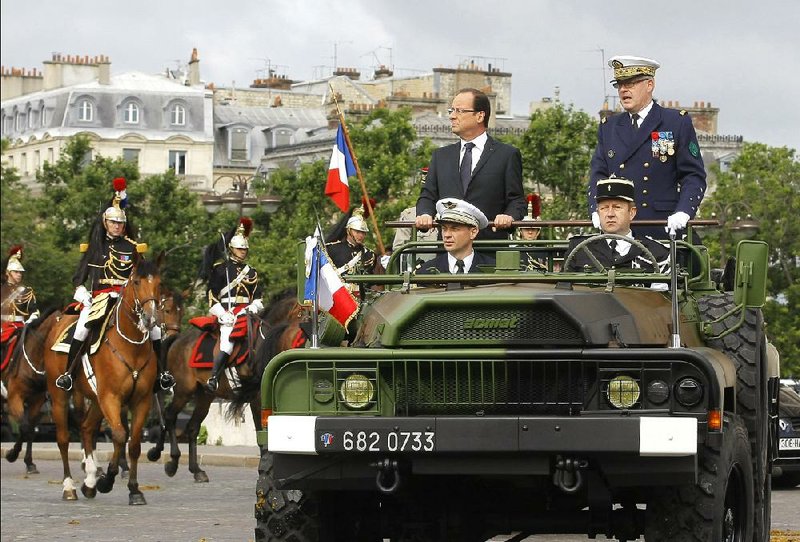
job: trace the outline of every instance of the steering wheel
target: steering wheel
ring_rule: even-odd
[[[588,245],[592,242],[600,240],[610,240],[612,239],[625,241],[639,248],[652,266],[654,271],[658,271],[659,267],[657,260],[650,250],[640,241],[636,239],[616,234],[603,233],[589,237],[580,242],[569,253],[565,259],[563,265],[564,269],[569,269],[572,261],[575,257],[579,250],[582,250],[588,257],[595,269],[601,273],[606,273],[607,270],[594,255],[589,248]]]

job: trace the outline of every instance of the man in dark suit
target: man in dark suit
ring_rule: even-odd
[[[468,88],[459,91],[448,109],[452,132],[460,138],[460,142],[437,149],[433,152],[426,182],[423,186],[417,202],[416,228],[426,230],[432,227],[435,203],[442,198],[455,198],[467,201],[479,208],[487,217],[493,218],[494,226],[493,231],[485,230],[479,235],[479,239],[507,239],[512,221],[521,219],[524,215],[526,206],[522,185],[522,164],[520,151],[514,147],[495,140],[486,133],[491,113],[490,101],[486,94],[476,89]]]
[[[473,242],[479,231],[487,227],[489,221],[481,210],[466,201],[453,198],[448,198],[436,202],[437,221],[441,228],[443,244],[446,252],[438,255],[421,266],[418,272],[424,274],[437,273],[448,273],[455,274],[480,272],[478,265],[494,265],[495,261],[492,257],[473,251]]]
[[[617,56],[608,61],[614,69],[614,78],[611,82],[617,90],[624,112],[603,119],[598,129],[598,143],[592,160],[588,194],[589,208],[595,227],[600,227],[595,202],[596,182],[614,175],[632,180],[635,185],[635,200],[639,219],[663,219],[668,227],[634,227],[638,233],[647,234],[660,239],[666,239],[670,230],[678,231],[685,228],[688,220],[694,217],[704,196],[706,187],[706,175],[694,127],[687,112],[663,108],[653,100],[654,76],[659,63],[653,60],[639,57]]]
[[[658,272],[669,273],[669,250],[663,245],[651,238],[639,234],[635,236],[631,230],[631,222],[637,214],[637,208],[634,202],[635,184],[628,179],[611,177],[597,182],[596,205],[603,233],[620,235],[641,242],[654,256],[658,265]],[[627,268],[640,269],[650,272],[654,271],[652,262],[639,247],[625,240],[619,239],[599,239],[591,242],[586,246],[604,268]],[[566,271],[597,270],[589,256],[582,249],[576,252]],[[585,237],[572,237],[567,254],[570,254]],[[656,289],[666,289],[667,285],[663,283],[655,283],[652,287]]]

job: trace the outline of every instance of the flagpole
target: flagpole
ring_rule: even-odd
[[[385,255],[385,249],[370,201],[367,189],[350,139],[349,132],[345,122],[344,116],[339,106],[335,91],[329,81],[329,86],[343,132],[351,158],[356,169],[357,176],[362,190],[368,214],[371,220],[375,233],[379,251],[381,255]]]

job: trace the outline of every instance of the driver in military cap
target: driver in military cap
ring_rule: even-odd
[[[495,261],[492,257],[475,251],[473,247],[473,242],[480,231],[488,226],[488,220],[484,213],[474,205],[466,201],[453,198],[446,198],[436,202],[436,221],[440,225],[443,244],[446,252],[438,255],[434,258],[422,264],[418,272],[422,274],[437,273],[450,273],[455,274],[480,272],[478,265],[494,265]]]
[[[695,216],[706,191],[706,174],[695,131],[691,119],[686,111],[663,108],[653,98],[656,71],[661,65],[655,60],[634,56],[615,56],[608,62],[614,71],[613,86],[617,89],[623,112],[603,118],[599,126],[597,146],[591,162],[590,180],[588,190],[589,209],[595,227],[602,227],[596,204],[597,182],[613,175],[631,180],[634,184],[634,199],[639,219],[663,219],[667,227],[634,227],[638,232],[660,239],[666,239],[670,231],[678,232],[686,227],[688,221]]]

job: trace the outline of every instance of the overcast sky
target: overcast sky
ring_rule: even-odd
[[[2,34],[0,52],[3,67],[40,68],[53,52],[75,55],[109,55],[114,75],[127,71],[158,72],[188,61],[193,47],[198,48],[202,80],[222,86],[247,86],[270,65],[291,79],[302,80],[329,74],[335,58],[338,66],[359,67],[365,78],[377,64],[393,65],[397,76],[431,71],[434,66],[454,67],[462,60],[473,58],[513,74],[512,113],[527,114],[529,101],[552,95],[558,85],[562,101],[595,115],[607,94],[616,95],[608,83],[610,71],[601,61],[619,53],[658,59],[656,98],[688,105],[704,100],[719,108],[719,134],[745,136],[745,140],[800,149],[800,1],[794,0],[675,0],[656,2],[609,0],[511,0],[507,1],[437,0],[283,0],[224,1],[142,0],[126,3],[113,0],[1,0]]]

